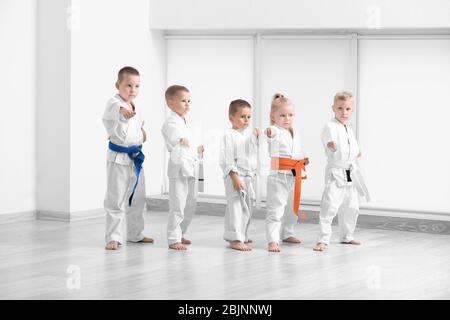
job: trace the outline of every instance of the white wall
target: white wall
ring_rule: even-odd
[[[369,39],[360,40],[359,141],[362,149],[363,157],[361,163],[373,201],[366,206],[409,210],[417,210],[450,213],[450,128],[449,124],[450,114],[450,39]]]
[[[0,90],[2,98],[2,103],[0,121],[0,214],[18,212],[27,212],[34,211],[36,190],[35,185],[35,166],[36,158],[35,153],[36,91],[35,87],[36,67],[36,39],[35,35],[36,13],[36,1],[30,0],[1,0],[0,5],[0,41],[1,45],[0,56]]]
[[[212,195],[224,195],[223,174],[219,165],[219,143],[224,133],[230,126],[228,115],[228,109],[231,101],[237,99],[244,99],[253,105],[253,41],[252,37],[238,38],[223,38],[219,37],[212,39],[179,39],[175,38],[167,39],[167,86],[175,84],[185,85],[191,92],[191,110],[188,116],[194,128],[195,145],[203,144],[205,149],[204,156],[205,194]],[[255,113],[259,106],[253,106]],[[166,159],[169,153],[165,149]],[[166,169],[164,175],[167,180]],[[255,126],[259,125],[253,121]]]
[[[71,151],[70,188],[70,211],[79,211],[102,208],[106,184],[106,158],[107,142],[106,133],[101,120],[107,100],[117,92],[114,86],[119,68],[128,65],[136,67],[141,75],[141,89],[136,101],[138,107],[142,109],[146,117],[146,128],[150,139],[144,145],[145,161],[144,166],[147,179],[147,194],[156,194],[161,192],[162,179],[161,170],[163,158],[157,157],[161,154],[162,146],[160,127],[163,120],[163,114],[154,110],[163,110],[164,76],[164,45],[161,32],[149,31],[149,9],[147,0],[93,1],[81,0],[72,2],[71,11],[72,24],[71,31],[71,131],[70,139]]]
[[[144,166],[147,172],[147,193],[160,193],[162,182],[161,168],[164,159],[155,157],[162,149],[162,140],[156,138],[164,115],[154,113],[152,108],[163,108],[164,72],[164,44],[161,32],[149,30],[149,11],[148,2],[144,0],[123,1],[41,0],[38,4],[38,102],[37,121],[38,125],[37,148],[37,210],[59,214],[65,217],[72,212],[102,209],[106,183],[106,161],[107,139],[102,117],[107,100],[118,91],[114,86],[119,68],[128,65],[136,67],[141,73],[141,93],[136,102],[147,117],[147,129],[150,141],[144,145],[144,151],[148,156]],[[152,172],[157,170],[156,179],[152,179]]]
[[[265,0],[249,1],[231,0],[226,2],[206,0],[151,0],[151,28],[169,30],[173,35],[193,34],[214,36],[214,34],[231,35],[238,33],[254,34],[257,30],[264,34],[274,34],[278,31],[288,31],[295,34],[307,31],[316,33],[361,32],[371,34],[390,33],[395,34],[450,33],[450,1],[444,0],[433,1],[415,0],[411,1],[367,0],[356,1],[350,0],[331,1]],[[317,66],[321,71],[324,67],[320,60],[330,53],[329,65],[345,72],[340,77],[334,72],[322,81],[329,86],[331,91],[326,93],[323,87],[313,91],[319,96],[316,108],[328,105],[323,96],[332,96],[332,87],[336,87],[334,91],[346,88],[356,93],[362,104],[354,118],[354,123],[360,114],[363,120],[360,143],[366,156],[361,162],[367,172],[369,187],[372,186],[374,201],[367,206],[374,208],[449,212],[448,183],[437,178],[440,173],[448,177],[448,148],[434,149],[425,146],[426,153],[435,155],[433,170],[424,170],[431,173],[424,178],[424,184],[414,190],[407,176],[412,167],[405,165],[405,155],[396,158],[396,166],[401,169],[396,172],[395,167],[379,172],[381,150],[375,151],[379,145],[371,115],[375,111],[359,114],[377,106],[372,97],[376,91],[369,83],[378,82],[382,89],[386,81],[374,71],[384,70],[384,62],[377,67],[378,58],[374,56],[369,68],[365,63],[365,57],[360,56],[364,74],[359,73],[361,93],[356,91],[357,83],[355,47],[349,48],[351,61],[348,70],[350,78],[346,79],[345,71],[333,62],[333,52],[326,49],[314,56],[306,56],[311,49],[310,45],[290,61],[286,61],[286,52],[272,52],[263,46],[261,89],[261,107],[266,110],[270,96],[276,87],[286,92],[305,105],[312,106],[316,102],[311,92],[302,95],[295,86],[310,88],[312,84],[301,77],[310,74],[311,60],[318,60]],[[322,187],[322,172],[323,160],[311,138],[306,144],[318,161],[311,163],[309,189],[305,188],[304,197],[309,200],[318,201]],[[426,72],[421,72],[428,76],[424,81],[411,79],[411,88],[420,83],[429,90],[440,91],[432,101],[446,99],[445,93],[438,89],[442,83],[448,84],[447,78],[440,74],[437,78]],[[305,107],[300,113],[315,121],[298,122],[305,131],[305,139],[317,135],[317,120],[321,116]],[[420,70],[430,68],[434,70],[433,58],[429,61],[422,59],[420,45],[411,57],[401,50],[404,58],[399,58],[399,64],[412,60]],[[394,119],[388,121],[389,132],[385,136],[397,134],[404,110],[398,106]],[[433,110],[439,120],[449,118],[445,108],[435,103]],[[431,127],[424,130],[428,140],[437,140],[442,143],[442,138]],[[395,74],[397,62],[388,62],[388,68],[393,79],[400,79],[401,75]],[[397,101],[407,92],[400,90],[389,91],[392,96],[388,98]],[[447,54],[446,48],[433,46],[434,54],[440,57]],[[385,185],[386,175],[399,178],[402,182]],[[278,80],[276,71],[285,66],[286,73],[280,72]],[[300,75],[299,81],[291,82],[297,71]],[[444,75],[447,71],[446,63],[439,69]],[[396,61],[398,52],[389,51]],[[318,75],[313,74],[310,81],[318,80]],[[432,58],[432,52],[426,52],[424,56]],[[195,61],[210,58],[198,56]],[[271,67],[274,71],[269,75],[265,74]],[[425,192],[427,188],[432,188],[432,194]],[[390,144],[388,150],[395,149],[395,145]],[[306,58],[304,67],[300,57]],[[196,69],[192,62],[188,68]],[[291,47],[285,46],[285,50],[292,51]],[[375,73],[378,80],[370,78]],[[407,124],[404,131],[411,131]],[[362,47],[365,53],[371,52]],[[174,54],[168,50],[168,56]],[[413,195],[414,201],[408,200]],[[339,55],[338,61],[344,56]],[[400,196],[398,190],[403,190]]]
[[[148,29],[189,30],[202,29],[206,32],[219,31],[232,34],[237,29],[262,29],[271,32],[281,29],[301,30],[379,27],[383,29],[402,28],[425,31],[429,28],[450,28],[450,1],[438,0],[432,3],[421,0],[409,1],[321,1],[311,2],[288,0],[272,1],[268,0],[240,1],[172,0],[158,1],[132,0],[102,1],[71,0],[2,0],[0,4],[0,40],[3,45],[0,54],[0,68],[5,76],[0,77],[0,84],[5,106],[12,106],[12,116],[0,116],[0,147],[2,154],[0,165],[0,213],[31,211],[35,209],[68,212],[101,208],[105,189],[105,159],[106,139],[101,117],[106,100],[115,92],[114,83],[117,70],[125,64],[135,65],[142,73],[142,92],[137,101],[147,114],[147,126],[149,141],[144,147],[146,158],[147,195],[160,193],[165,170],[162,154],[164,149],[160,128],[164,119],[165,59],[165,43],[162,32]],[[447,189],[436,195],[441,200]],[[419,208],[427,208],[427,203],[418,203]]]
[[[363,36],[358,38],[351,34],[345,36],[262,36],[256,49],[260,67],[255,69],[255,78],[250,76],[253,64],[251,41],[245,40],[247,45],[234,43],[233,36],[169,36],[167,43],[167,83],[179,82],[193,88],[193,118],[203,120],[204,138],[209,140],[213,135],[211,129],[223,131],[226,120],[224,103],[241,89],[239,95],[250,96],[253,82],[261,84],[252,100],[261,101],[252,108],[257,120],[253,125],[266,127],[272,94],[280,90],[296,104],[297,115],[295,125],[301,134],[305,151],[311,160],[302,198],[305,204],[319,203],[324,185],[323,173],[325,165],[325,158],[320,139],[320,133],[325,122],[332,117],[331,106],[334,93],[340,90],[350,90],[356,93],[358,106],[352,122],[358,133],[359,143],[364,157],[359,161],[373,199],[370,203],[361,202],[363,207],[370,209],[395,210],[428,213],[449,214],[450,174],[449,114],[450,62],[450,40],[448,36],[395,37]],[[207,184],[205,195],[224,195],[218,164],[211,162],[205,173]],[[265,176],[262,170],[261,196],[265,196]],[[268,161],[268,154],[262,150],[261,164]],[[241,58],[235,55],[232,48],[238,48]],[[213,91],[218,87],[224,90]]]
[[[326,164],[323,148],[320,141],[320,135],[326,121],[333,117],[331,106],[333,97],[336,91],[343,90],[352,90],[356,87],[353,67],[354,63],[352,59],[356,56],[354,41],[350,37],[331,37],[314,39],[298,37],[270,37],[262,39],[261,82],[261,113],[264,127],[268,127],[271,101],[274,93],[280,92],[287,96],[295,106],[296,112],[294,128],[300,133],[303,151],[310,158],[310,164],[307,168],[308,179],[303,182],[302,199],[314,202],[320,202],[324,186],[324,168]],[[265,161],[270,168],[269,154],[265,152]],[[266,185],[262,189],[262,196],[266,196]],[[263,183],[267,182],[263,178]]]
[[[132,65],[138,68],[142,75],[142,88],[138,103],[147,115],[147,129],[150,138],[144,149],[148,156],[145,165],[147,176],[147,194],[161,193],[163,159],[155,156],[161,153],[163,147],[160,135],[160,125],[164,118],[163,113],[154,113],[154,109],[164,109],[164,43],[161,32],[149,31],[149,6],[146,0],[122,1],[79,1],[41,0],[37,1],[2,1],[0,5],[0,40],[2,44],[0,67],[4,75],[0,79],[0,85],[4,99],[4,116],[0,117],[0,147],[2,151],[0,189],[1,194],[0,213],[39,211],[62,213],[102,208],[105,189],[105,158],[107,142],[101,119],[106,100],[116,92],[114,84],[118,70],[125,65]]]
[[[37,211],[68,212],[70,203],[70,187],[69,183],[70,165],[70,35],[66,25],[66,11],[69,1],[42,0],[37,2],[37,119],[37,138],[36,142],[37,152],[37,183],[36,187]]]
[[[288,0],[230,0],[226,1],[214,0],[152,0],[151,5],[151,27],[157,29],[177,30],[214,29],[228,29],[233,30],[244,29],[317,29],[380,28],[384,29],[397,28],[450,28],[450,2],[446,0],[429,1],[425,0],[327,0],[310,1]]]
[[[165,77],[166,59],[165,41],[163,36],[163,32],[152,30],[150,37],[150,54],[146,58],[149,62],[151,67],[149,71],[149,90],[145,89],[150,96],[150,103],[147,109],[147,124],[146,126],[149,140],[146,144],[146,158],[145,162],[146,186],[146,191],[147,195],[163,194],[162,186],[165,178],[166,168],[164,159],[161,155],[166,149],[161,131],[162,124],[165,119],[165,114],[163,110],[167,109],[165,101],[164,94],[166,87]]]

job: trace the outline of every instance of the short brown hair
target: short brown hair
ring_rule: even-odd
[[[173,85],[169,87],[168,87],[166,91],[165,92],[165,99],[167,100],[173,98],[178,92],[183,91],[189,93],[189,91],[186,87],[179,85]]]
[[[241,99],[232,100],[229,106],[229,116],[233,115],[241,108],[251,108],[251,105],[245,100]]]
[[[354,97],[352,93],[348,91],[340,91],[336,93],[334,97],[333,104],[334,105],[337,101],[341,101],[354,100]]]
[[[122,68],[121,68],[118,73],[118,77],[117,80],[118,82],[122,80],[124,75],[127,74],[135,75],[140,76],[138,70],[130,66],[126,66]]]

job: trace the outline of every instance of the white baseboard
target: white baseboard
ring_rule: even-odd
[[[45,220],[54,221],[69,222],[70,220],[69,212],[52,211],[44,210],[38,210],[36,216],[36,220]]]
[[[48,211],[38,211],[36,217],[37,220],[45,220],[54,221],[69,222],[80,221],[89,219],[93,219],[105,216],[104,208],[100,209],[70,212]]]
[[[0,224],[17,222],[30,221],[35,220],[36,218],[36,211],[26,211],[24,212],[17,212],[0,214]]]
[[[366,228],[403,231],[443,234],[450,235],[450,215],[445,213],[395,210],[371,208],[366,208],[362,207],[360,210],[360,215],[358,219],[358,226]],[[208,197],[201,195],[197,201],[197,214],[203,215],[220,216],[224,216],[226,207],[226,201],[224,197]],[[319,218],[320,206],[317,202],[312,204],[302,204],[300,210],[307,215],[301,223],[319,223]],[[153,211],[168,211],[168,195],[159,195],[147,197],[147,207]],[[260,219],[264,219],[266,215],[265,203],[263,202],[260,208],[256,207],[253,213],[253,218]]]
[[[98,209],[90,210],[71,212],[70,215],[70,221],[78,221],[92,219],[103,217],[105,216],[105,210],[102,208]]]
[[[430,212],[425,211],[403,210],[384,208],[372,208],[364,206],[360,206],[360,215],[387,217],[400,218],[421,219],[441,221],[450,221],[450,213]],[[222,196],[213,196],[199,195],[198,199],[198,203],[219,204],[226,205],[226,199]],[[301,204],[300,210],[316,212],[320,212],[320,202],[316,201],[308,201],[308,204]],[[146,197],[149,199],[168,200],[168,194],[164,194],[162,195],[153,195]],[[261,205],[261,209],[265,209],[265,201]]]

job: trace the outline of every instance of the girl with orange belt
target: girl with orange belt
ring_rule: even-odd
[[[301,243],[300,239],[294,236],[294,227],[297,222],[300,196],[301,180],[305,177],[304,172],[305,165],[309,163],[308,158],[305,157],[302,147],[299,133],[293,129],[293,122],[295,115],[295,110],[294,106],[288,98],[278,92],[273,98],[270,115],[271,126],[264,131],[268,142],[269,150],[269,154],[272,159],[271,170],[267,180],[267,205],[266,228],[266,235],[268,243],[268,251],[273,252],[280,252],[280,238],[284,242],[297,244]]]

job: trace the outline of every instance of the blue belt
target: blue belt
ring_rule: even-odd
[[[131,206],[133,196],[139,180],[139,177],[142,166],[143,160],[144,162],[145,156],[141,150],[143,145],[137,146],[126,147],[120,146],[115,144],[110,141],[109,144],[109,149],[116,152],[121,153],[126,153],[133,161],[135,166],[136,178],[136,182],[133,188],[133,190],[129,199],[129,206]]]

